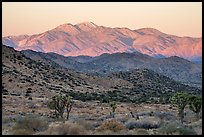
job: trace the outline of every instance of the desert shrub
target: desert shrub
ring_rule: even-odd
[[[1,93],[4,95],[8,95],[8,93],[6,92]]]
[[[127,116],[123,117],[117,117],[116,120],[117,120],[123,123],[123,124],[128,121],[129,117]]]
[[[98,132],[103,131],[109,130],[114,132],[118,132],[122,130],[125,130],[126,129],[124,125],[120,122],[115,120],[116,119],[111,119],[109,120],[108,120],[103,123],[102,124],[98,129],[97,127],[97,131],[100,131]]]
[[[25,92],[28,93],[28,94],[33,92],[29,90]]]
[[[4,89],[2,91],[3,96],[4,95],[8,95],[8,90]]]
[[[150,116],[152,112],[153,111],[145,111],[143,112],[138,112],[137,115],[140,116]]]
[[[148,131],[145,129],[137,128],[139,129],[135,129],[128,132],[132,135],[149,135]]]
[[[10,82],[12,82],[12,79],[7,80]]]
[[[6,124],[14,122],[14,118],[10,117],[2,117],[2,125],[5,124]]]
[[[117,107],[117,105],[115,101],[111,102],[110,101],[110,106],[112,109],[112,110],[111,114],[114,119],[115,115],[115,111]]]
[[[142,128],[146,129],[159,128],[161,123],[160,124],[160,120],[158,118],[152,117],[148,117],[150,118],[143,118],[138,120],[132,119],[128,120],[125,124],[126,128],[130,129],[137,128]]]
[[[195,113],[196,113],[197,118],[199,119],[199,114],[201,110],[202,104],[202,97],[200,96],[190,96],[189,101],[189,109]]]
[[[171,99],[171,104],[174,105],[176,105],[178,108],[178,115],[181,121],[183,121],[184,117],[184,110],[186,106],[189,102],[189,100],[190,94],[183,92],[179,92],[175,94],[171,97],[170,101]]]
[[[78,122],[77,120],[77,124],[82,126],[87,130],[94,130],[95,127],[94,126],[91,122],[83,120],[79,120]]]
[[[95,132],[94,135],[115,135],[117,133],[110,130],[104,130],[106,131]]]
[[[120,130],[122,131],[115,132],[110,130],[106,130],[104,131],[99,131],[101,132],[95,131],[91,133],[94,135],[127,135],[128,133],[128,131]]]
[[[82,126],[75,123],[74,123],[67,121],[65,123],[61,123],[56,125],[52,125],[48,128],[49,129],[42,134],[51,135],[84,135],[88,134],[88,131]]]
[[[179,122],[180,121],[175,121],[173,122],[169,122],[165,123],[162,127],[158,129],[158,133],[157,134],[173,135],[175,134],[184,135],[195,135],[196,133],[194,130],[188,127],[186,127]]]
[[[29,90],[29,91],[33,89],[31,88],[26,89]]]
[[[202,119],[198,120],[198,121],[188,124],[188,127],[193,129],[197,134],[198,135],[202,135],[202,128],[203,130],[202,125]]]
[[[13,135],[33,135],[34,133],[34,131],[33,130],[23,129],[14,129],[12,132]]]
[[[17,59],[20,60],[23,58],[21,56],[17,56]]]
[[[153,116],[154,114],[154,112],[152,110],[149,115],[149,116]]]
[[[18,93],[10,93],[10,95],[15,96],[20,96],[22,94]]]
[[[48,123],[46,119],[44,118],[39,118],[39,116],[35,116],[31,114],[29,115],[24,116],[26,117],[20,117],[16,122],[13,128],[12,127],[13,133],[17,134],[15,133],[20,133],[25,130],[29,131],[29,133],[33,133],[39,131],[43,131],[47,129],[48,127]]]
[[[28,108],[31,109],[36,109],[38,106],[37,107],[36,103],[31,102],[28,104]],[[29,98],[30,98],[30,97],[29,96]],[[32,98],[32,97],[31,96],[31,98]]]
[[[30,95],[31,94],[27,93],[26,92],[25,97],[29,97]]]
[[[167,112],[162,112],[156,111],[155,113],[154,111],[154,116],[156,116],[160,118],[160,119],[167,120],[176,120],[177,118],[173,113]]]

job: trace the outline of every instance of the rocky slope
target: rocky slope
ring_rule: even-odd
[[[26,57],[21,53],[17,51],[10,47],[2,46],[2,94],[5,95],[28,96],[31,94],[31,96],[39,97],[40,96],[49,97],[54,94],[61,92],[82,92],[80,93],[89,92],[103,92],[111,89],[111,87],[119,84],[123,87],[130,87],[132,83],[126,82],[128,81],[118,79],[112,80],[108,78],[92,77],[86,74],[80,73],[67,69],[63,68],[59,66],[52,66],[52,64],[47,64],[37,61],[32,60]]]
[[[161,75],[149,70],[145,69],[139,69],[128,72],[121,72],[115,73],[105,77],[95,76],[91,76],[84,73],[75,72],[75,71],[58,66],[50,64],[46,64],[42,62],[32,60],[23,55],[21,52],[17,51],[10,47],[2,46],[2,92],[3,96],[16,96],[28,98],[31,97],[44,98],[48,98],[57,93],[62,92],[71,94],[75,99],[84,100],[82,101],[91,100],[99,100],[105,102],[113,100],[124,102],[158,102],[158,100],[161,96],[165,96],[167,103],[168,99],[173,93],[183,91],[189,92],[193,94],[201,94],[201,90],[197,88],[184,85],[169,78]]]
[[[202,88],[202,66],[194,63],[182,58],[175,56],[170,57],[166,58],[154,58],[150,56],[138,52],[130,53],[119,53],[109,54],[105,53],[100,56],[94,57],[85,56],[71,57],[64,57],[64,56],[52,53],[45,53],[37,52],[29,50],[21,51],[21,52],[30,58],[37,61],[41,61],[45,63],[50,63],[58,65],[67,68],[96,75],[106,75],[114,72],[123,71],[128,71],[133,70],[137,68],[146,68],[148,69],[169,77],[188,85],[199,87]]]
[[[200,94],[202,93],[201,90],[185,85],[179,83],[167,77],[154,72],[154,71],[146,69],[137,69],[127,72],[119,72],[109,75],[109,77],[115,78],[119,78],[127,81],[133,83],[134,87],[132,88],[126,89],[124,90],[125,94],[126,95],[130,95],[129,98],[132,102],[140,102],[144,101],[149,102],[155,101],[155,103],[160,101],[158,100],[161,98],[165,99],[165,102],[169,102],[169,98],[174,94],[177,92],[182,91],[186,91],[192,94]]]

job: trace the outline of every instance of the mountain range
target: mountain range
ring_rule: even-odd
[[[154,71],[146,69],[135,69],[130,71],[124,72],[119,72],[111,73],[106,76],[95,76],[84,73],[74,71],[61,66],[54,63],[48,63],[34,60],[27,57],[21,52],[14,50],[13,48],[2,45],[2,95],[6,98],[9,96],[15,96],[20,98],[26,100],[30,97],[37,98],[48,98],[60,92],[64,93],[68,93],[75,99],[84,101],[89,100],[98,100],[104,102],[112,101],[113,100],[123,102],[131,102],[140,103],[142,102],[159,103],[159,98],[163,97],[167,103],[170,97],[177,92],[183,91],[188,92],[192,94],[201,94],[202,90],[198,88],[182,84],[170,78],[154,72]],[[106,54],[102,56],[107,56]]]
[[[114,28],[99,26],[91,22],[85,22],[73,25],[69,23],[63,24],[55,28],[39,34],[29,35],[11,36],[7,36],[2,38],[2,43],[18,50],[24,50],[28,49],[36,51],[45,52],[45,53],[50,52],[56,53],[65,56],[93,56],[91,57],[99,56],[105,53],[111,54],[116,53],[120,53],[127,52],[125,53],[139,52],[153,57],[160,58],[173,56],[177,56],[192,61],[200,63],[202,62],[202,38],[185,37],[181,37],[164,33],[152,28],[145,28],[133,30],[126,28]]]
[[[27,57],[33,60],[42,62],[46,64],[51,64],[57,67],[61,67],[74,70],[75,71],[86,73],[94,75],[106,76],[112,73],[118,72],[123,71],[121,72],[126,72],[131,71],[135,69],[148,69],[160,74],[171,78],[184,84],[198,87],[202,87],[202,65],[194,63],[182,58],[175,56],[170,57],[166,58],[155,58],[139,52],[129,53],[115,53],[111,54],[105,53],[99,56],[93,57],[87,56],[67,57],[54,53],[48,53],[38,52],[30,50],[24,50],[20,52]]]

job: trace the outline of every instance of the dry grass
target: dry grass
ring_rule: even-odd
[[[196,135],[196,133],[193,129],[186,126],[185,126],[178,121],[173,121],[165,123],[162,127],[158,129],[157,134],[162,135]]]
[[[100,131],[98,132],[109,130],[113,132],[118,132],[124,130],[126,130],[125,126],[120,122],[115,120],[116,119],[110,119],[112,120],[107,120],[103,123],[102,124],[98,129],[97,127],[97,131]]]
[[[147,130],[138,128],[139,129],[130,130],[128,133],[128,134],[133,135],[149,135],[148,131]]]
[[[126,128],[130,129],[139,128],[150,129],[155,128],[159,128],[161,120],[160,122],[160,119],[155,117],[150,116],[148,117],[143,117],[138,120],[136,120],[132,118],[128,120],[125,124]]]
[[[50,125],[50,127],[43,133],[41,134],[46,135],[87,135],[88,133],[88,131],[82,126],[75,123],[74,123],[67,121],[64,123],[54,124]]]
[[[99,131],[101,132],[97,131],[93,132],[93,135],[126,135],[126,132],[124,131],[114,132],[110,130],[106,130],[104,131]]]
[[[109,119],[104,117],[110,114],[111,109],[107,103],[99,103],[92,101],[83,102],[79,101],[76,101],[70,114],[70,121],[73,121],[80,125],[85,132],[79,130],[80,133],[72,133],[73,134],[87,134],[100,134],[104,135],[113,134],[139,134],[136,132],[143,132],[141,131],[128,130],[123,130],[115,132],[108,129],[104,131],[95,130],[100,128],[105,122],[103,121],[106,119]],[[147,121],[146,123],[152,123],[153,125],[157,124],[157,120],[159,122],[159,114],[164,118],[164,123],[166,120],[170,121],[174,120],[174,115],[176,118],[177,109],[169,109],[169,105],[153,104],[141,104],[123,103],[118,104],[118,105],[115,117],[116,121],[119,121],[126,124],[131,117],[128,109],[130,109],[134,114],[138,113],[139,114],[143,112],[149,112],[153,111],[155,116],[149,116],[148,114],[144,115],[140,115],[140,119],[132,122],[145,123],[145,120]],[[24,114],[31,112],[33,109],[35,114],[41,114],[45,115],[50,114],[50,111],[45,104],[46,104],[47,99],[45,98],[42,99],[33,97],[33,100],[26,100],[24,97],[20,98],[17,96],[7,96],[7,98],[3,100],[7,103],[3,103],[2,106],[3,119],[2,126],[10,125],[14,122],[10,117],[16,118],[19,112],[26,113]],[[202,134],[202,124],[194,124],[195,122],[191,123],[193,120],[189,120],[188,126],[192,127],[198,134]],[[28,129],[24,133],[22,128],[19,128],[20,130],[15,131],[15,134],[33,134]],[[5,134],[12,134],[6,132],[8,128],[10,133],[11,130],[14,134],[14,128],[12,131],[10,126],[3,131]],[[38,107],[30,109],[29,105],[34,103]],[[49,131],[53,134],[61,134],[54,131]],[[56,122],[56,120],[48,120],[51,122]],[[33,133],[36,134],[41,131],[37,131]],[[189,115],[185,118],[195,115]],[[52,130],[60,130],[58,126],[58,129],[54,129]],[[70,130],[67,134],[71,134]],[[152,128],[156,130],[159,128]],[[48,132],[46,133],[42,132],[45,134],[49,134]],[[154,111],[158,111],[159,113],[157,113]],[[139,127],[135,127],[136,130]],[[177,132],[172,134],[178,134]],[[57,126],[56,124],[53,128]],[[150,135],[149,130],[147,130]],[[144,133],[145,135],[145,130]]]
[[[77,124],[83,127],[87,130],[94,130],[95,126],[94,128],[93,122],[84,120],[81,120],[77,121]]]
[[[23,129],[15,129],[12,131],[13,135],[33,135],[35,132],[33,130]]]
[[[25,135],[29,134],[33,134],[33,133],[46,130],[48,127],[48,121],[47,123],[46,119],[37,117],[38,116],[29,115],[31,116],[20,117],[13,127],[11,131],[14,134],[22,135],[27,134]]]

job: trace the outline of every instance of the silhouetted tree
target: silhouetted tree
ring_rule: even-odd
[[[51,101],[48,103],[48,107],[51,109],[54,109],[55,110],[55,114],[58,119],[59,117],[59,116],[63,119],[64,117],[63,116],[65,108],[66,108],[67,112],[67,119],[69,119],[69,114],[71,110],[73,104],[72,97],[67,95],[66,96],[61,94],[60,95],[56,95],[52,97]]]
[[[110,102],[110,105],[112,109],[112,114],[111,112],[113,119],[115,116],[115,111],[117,107],[116,103],[117,102],[114,101]]]
[[[71,96],[67,96],[66,98],[66,102],[67,116],[67,120],[69,120],[69,114],[72,108],[73,102],[72,97]]]
[[[171,103],[176,105],[178,108],[178,115],[181,121],[182,122],[183,122],[184,114],[184,109],[186,105],[187,105],[189,101],[189,96],[191,96],[187,93],[181,92],[177,93],[171,98]]]
[[[196,116],[199,120],[199,112],[201,111],[202,103],[202,97],[200,96],[190,96],[189,101],[189,109],[195,113],[196,113]]]

